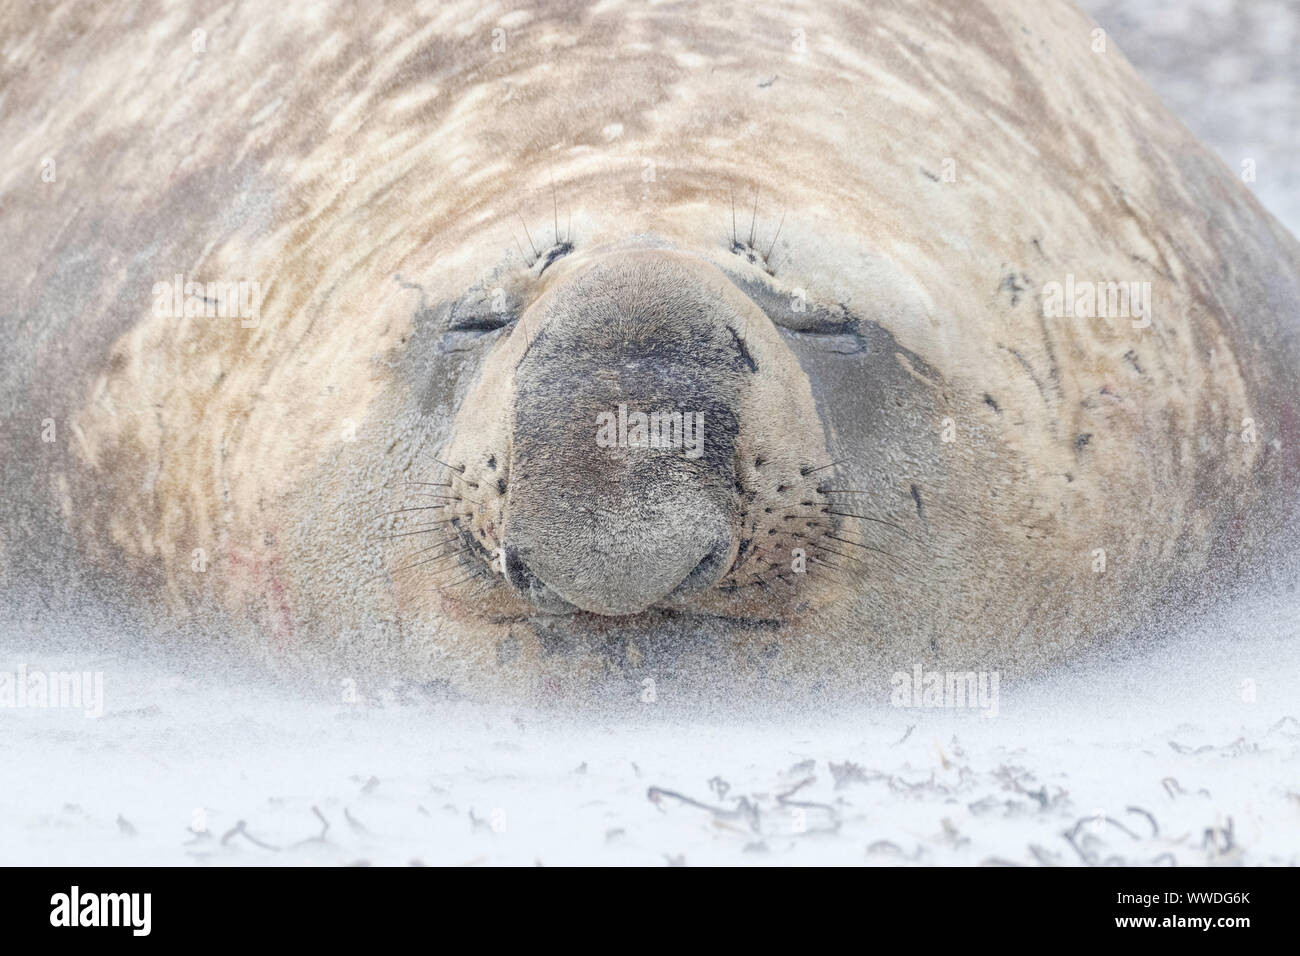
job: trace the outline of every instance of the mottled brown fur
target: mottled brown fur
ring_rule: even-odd
[[[187,4],[14,4],[1,17],[0,133],[12,159],[0,179],[5,497],[0,563],[13,590],[96,589],[96,600],[126,599],[165,623],[186,617],[279,664],[308,663],[333,677],[367,668],[529,692],[726,671],[753,685],[888,692],[879,674],[911,663],[1027,673],[1129,627],[1180,589],[1223,586],[1290,510],[1300,471],[1300,247],[1135,77],[1115,47],[1093,52],[1092,23],[1066,3],[543,5],[534,11],[491,4],[227,6],[195,13]],[[769,506],[817,511],[834,493],[793,484],[821,452],[830,489],[861,491],[835,568],[741,597],[710,592],[691,607],[701,615],[571,619],[540,615],[477,555],[398,573],[416,551],[405,480],[447,483],[462,506],[493,451],[508,465],[514,369],[532,334],[524,320],[480,340],[447,334],[455,316],[487,314],[498,289],[513,316],[539,303],[601,254],[653,244],[726,275],[755,320],[742,331],[768,357],[745,393],[738,460]],[[269,287],[255,328],[235,320],[157,318],[150,289],[178,272],[200,280],[257,279]],[[1092,280],[1151,281],[1155,317],[1148,329],[1123,320],[1044,319],[1043,285],[1069,274]],[[854,322],[862,349],[778,326]],[[509,523],[492,493],[474,502],[484,539]],[[574,249],[544,270],[532,258],[566,239]],[[41,442],[41,421],[58,423],[54,443]],[[41,180],[42,159],[57,163],[53,182]]]

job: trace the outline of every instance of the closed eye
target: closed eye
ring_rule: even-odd
[[[469,332],[486,333],[507,327],[513,324],[517,317],[515,311],[506,311],[498,313],[489,311],[485,313],[476,313],[450,317],[447,327],[447,332]]]
[[[501,286],[489,289],[481,287],[471,291],[464,299],[453,303],[445,324],[445,333],[463,333],[470,337],[476,337],[508,327],[515,322],[519,315],[517,305]]]
[[[519,319],[519,305],[501,288],[488,289],[480,286],[473,290],[462,300],[454,304],[445,324],[444,334],[461,333],[469,337],[479,337],[511,326]],[[566,240],[557,243],[540,252],[528,265],[538,278],[553,264],[573,251],[574,245]]]
[[[871,324],[864,325],[856,314],[843,304],[832,310],[808,300],[801,289],[779,290],[749,273],[728,271],[728,275],[738,288],[748,296],[791,341],[792,345],[802,344],[818,351],[845,354],[858,354],[870,351],[867,335]]]
[[[557,243],[538,255],[533,264],[534,266],[541,265],[537,270],[538,277],[542,274],[556,261],[572,252],[574,247],[572,243],[566,240]]]
[[[820,311],[816,312],[796,313],[792,311],[789,316],[780,315],[777,324],[790,331],[805,335],[847,335],[856,334],[858,327],[857,319],[852,316],[832,316]]]
[[[843,308],[837,315],[820,309],[801,312],[779,310],[773,320],[779,327],[797,340],[804,340],[819,350],[844,354],[854,354],[868,351],[867,343],[861,332],[858,318]]]

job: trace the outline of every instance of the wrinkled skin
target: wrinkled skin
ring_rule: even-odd
[[[206,17],[177,6],[24,8],[3,19],[6,71],[0,130],[16,159],[1,185],[5,488],[0,565],[14,602],[116,605],[160,632],[233,643],[242,656],[330,677],[374,675],[564,699],[641,690],[720,694],[724,676],[747,694],[887,696],[891,671],[913,667],[1033,673],[1135,628],[1185,593],[1218,594],[1280,539],[1297,490],[1300,249],[1233,176],[1166,112],[1113,47],[1097,52],[1090,22],[1068,5],[1011,0],[999,4],[550,6],[534,12],[480,6],[223,10]],[[1152,319],[1044,317],[1044,288],[1067,279],[1151,282]],[[155,286],[179,274],[198,281],[258,280],[263,290],[255,319],[157,314]],[[617,408],[702,414],[701,450],[604,447],[597,423]]]

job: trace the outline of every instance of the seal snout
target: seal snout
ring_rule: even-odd
[[[703,508],[689,494],[659,502],[653,509],[613,513],[601,508],[582,509],[577,515],[579,521],[562,528],[526,521],[512,522],[507,578],[544,610],[557,599],[580,610],[611,616],[636,614],[654,606],[669,606],[689,600],[692,594],[712,587],[727,569],[732,550],[730,528],[724,516]]]
[[[478,462],[485,472],[457,473],[473,506],[461,531],[500,581],[541,615],[633,616],[647,611],[770,619],[795,610],[806,590],[800,585],[818,537],[836,527],[809,476],[828,460],[807,379],[769,318],[714,266],[686,255],[651,250],[612,253],[574,264],[528,310],[496,353],[498,368],[477,385],[453,448],[452,462]]]
[[[694,270],[664,256],[640,255],[603,261],[556,290],[535,320],[536,332],[514,378],[510,488],[504,538],[516,558],[518,574],[508,581],[535,601],[542,594],[603,616],[636,614],[651,607],[681,604],[720,581],[733,558],[736,511],[734,465],[740,387],[747,373],[728,319]]]

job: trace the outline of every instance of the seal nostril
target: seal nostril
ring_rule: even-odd
[[[511,585],[531,599],[536,600],[542,595],[549,593],[553,593],[544,582],[528,567],[518,549],[507,545],[505,555],[506,579]]]
[[[730,552],[730,542],[721,542],[705,555],[672,592],[672,596],[678,596],[710,586],[721,574],[725,562]]]
[[[578,608],[558,595],[529,569],[517,548],[505,545],[505,576],[508,583],[527,598],[543,613],[564,614],[576,612]]]
[[[505,575],[509,583],[518,589],[526,592],[530,583],[537,580],[527,568],[519,554],[517,549],[507,545],[505,549]]]

